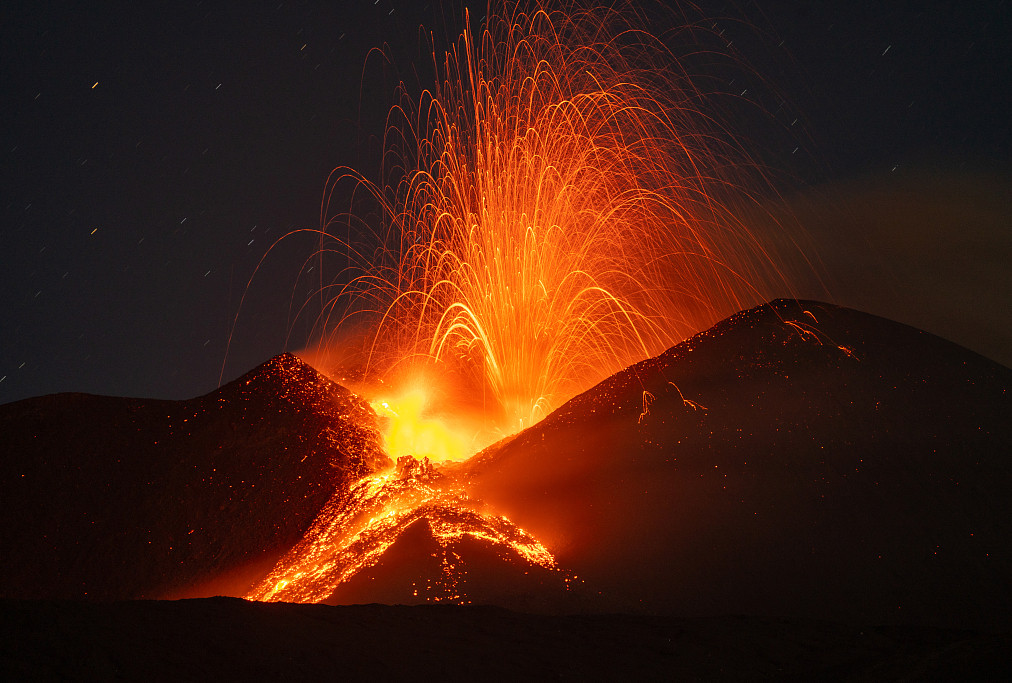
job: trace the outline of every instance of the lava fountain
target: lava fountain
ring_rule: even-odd
[[[404,88],[386,123],[384,180],[376,184],[348,167],[334,170],[323,203],[319,248],[302,270],[319,265],[317,292],[295,316],[306,316],[312,302],[321,301],[306,359],[332,376],[357,374],[352,388],[371,399],[386,429],[387,449],[409,472],[379,474],[335,495],[304,538],[248,596],[255,599],[323,600],[355,572],[371,564],[413,522],[425,518],[436,540],[471,535],[508,548],[525,561],[553,568],[553,556],[537,540],[467,497],[465,484],[440,478],[408,456],[461,460],[488,443],[537,422],[568,398],[633,362],[654,354],[785,286],[774,250],[736,216],[749,193],[741,189],[756,166],[703,106],[708,98],[660,40],[635,26],[639,15],[630,5],[555,11],[536,3],[527,7],[508,4],[474,30],[465,11],[466,29],[449,49],[432,51],[438,85],[413,99]],[[378,225],[352,211],[331,212],[339,185],[351,182],[354,196],[378,206]],[[333,280],[324,280],[324,257],[337,254],[345,264]]]
[[[414,100],[404,93],[389,115],[386,135],[387,183],[373,183],[348,168],[335,170],[324,203],[319,257],[334,250],[345,254],[352,264],[335,283],[320,283],[324,304],[313,328],[315,359],[347,343],[344,333],[354,327],[369,329],[355,355],[366,378],[397,385],[406,380],[441,389],[441,398],[456,415],[477,414],[483,434],[469,450],[534,423],[570,397],[631,363],[659,352],[730,313],[757,302],[785,284],[769,247],[736,216],[747,169],[755,168],[737,144],[700,108],[706,97],[658,40],[633,26],[636,15],[629,7],[554,12],[537,5],[528,11],[509,5],[474,32],[466,29],[452,48],[433,58],[440,84]],[[330,199],[341,182],[351,182],[380,208],[381,228],[370,227],[351,211],[330,215]],[[370,234],[375,251],[335,236],[343,223],[350,234]]]

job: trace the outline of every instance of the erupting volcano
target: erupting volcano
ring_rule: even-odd
[[[355,376],[352,387],[369,397],[381,417],[387,453],[395,458],[424,458],[425,483],[410,475],[382,474],[336,494],[302,543],[248,598],[320,600],[378,556],[415,519],[427,519],[437,538],[471,534],[511,548],[526,561],[552,568],[552,554],[505,519],[477,512],[462,483],[440,484],[427,463],[462,460],[494,441],[538,422],[569,398],[629,364],[655,354],[721,318],[787,287],[772,245],[750,232],[733,210],[742,200],[748,157],[703,114],[706,96],[659,40],[633,24],[628,13],[599,7],[572,12],[552,11],[535,4],[528,10],[508,3],[473,30],[465,9],[466,29],[450,50],[431,56],[440,82],[413,101],[404,90],[388,119],[385,152],[394,162],[386,184],[373,183],[348,168],[336,170],[327,186],[319,250],[306,263],[318,267],[319,287],[299,315],[323,298],[307,358],[334,379]],[[348,212],[330,215],[332,195],[346,182],[379,206],[379,228]],[[336,251],[349,263],[333,284],[325,281],[325,257]],[[355,343],[348,329],[369,330]]]
[[[310,330],[300,353],[282,355],[206,396],[184,401],[145,401],[70,394],[29,399],[0,407],[0,425],[14,454],[4,460],[0,552],[8,566],[0,597],[120,600],[239,596],[251,602],[491,605],[541,614],[622,614],[663,618],[723,615],[1008,630],[1012,604],[1012,523],[1006,491],[1012,484],[1010,370],[931,334],[846,308],[795,298],[790,274],[807,260],[787,228],[752,230],[747,222],[776,194],[688,66],[626,5],[558,10],[505,2],[478,21],[465,9],[465,30],[445,49],[430,35],[434,85],[413,96],[403,83],[386,122],[380,181],[343,166],[328,178],[319,229],[290,231],[276,246],[309,232],[314,242],[292,291],[312,293],[293,307],[292,324]]]

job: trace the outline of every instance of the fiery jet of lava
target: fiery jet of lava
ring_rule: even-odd
[[[381,187],[346,169],[336,175],[370,194],[382,208],[382,228],[373,232],[383,247],[371,254],[345,243],[359,274],[329,299],[315,326],[321,348],[329,344],[361,315],[372,329],[365,346],[366,375],[395,380],[403,370],[440,377],[473,398],[474,409],[495,426],[489,436],[509,434],[540,419],[566,399],[626,365],[656,352],[767,294],[780,277],[769,251],[734,215],[730,201],[741,181],[733,176],[741,153],[700,110],[701,93],[654,37],[631,28],[620,10],[602,8],[566,13],[535,7],[529,11],[514,8],[490,19],[477,34],[467,29],[453,48],[434,60],[442,82],[413,102],[405,96],[388,119],[387,154],[399,160],[392,181]],[[359,219],[347,214],[332,219],[328,226]]]

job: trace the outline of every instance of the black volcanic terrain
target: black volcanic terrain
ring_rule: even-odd
[[[472,497],[532,533],[553,551],[561,567],[577,577],[566,590],[547,572],[530,566],[517,569],[466,537],[451,549],[465,570],[458,587],[473,601],[547,613],[612,612],[691,616],[745,614],[869,624],[910,623],[959,628],[1012,629],[1012,410],[1010,370],[940,338],[891,321],[827,304],[781,300],[737,315],[655,357],[626,369],[572,400],[537,425],[490,448],[457,468]],[[404,534],[380,562],[339,588],[331,603],[419,603],[433,598],[414,589],[433,580],[439,549],[422,530]]]
[[[540,423],[467,463],[474,495],[539,537],[602,603],[593,609],[687,615],[735,613],[1010,629],[1012,620],[1012,371],[940,338],[885,319],[826,304],[782,300],[737,315],[655,357],[624,370],[564,405]]]
[[[544,576],[467,536],[450,548],[463,572],[457,587],[468,600],[520,610],[367,607],[265,606],[229,601],[85,604],[48,599],[122,599],[241,594],[299,539],[333,491],[386,464],[369,406],[291,356],[280,356],[223,389],[192,401],[166,402],[61,394],[0,406],[3,455],[0,485],[0,555],[5,577],[0,598],[33,598],[0,603],[9,662],[35,661],[51,651],[102,648],[78,633],[105,624],[111,643],[93,672],[144,671],[129,663],[138,646],[116,642],[139,621],[162,619],[171,630],[189,623],[243,621],[244,627],[213,636],[224,656],[264,658],[263,633],[320,623],[319,647],[336,647],[351,632],[391,634],[373,646],[377,660],[408,650],[434,667],[440,639],[473,638],[472,652],[533,652],[585,659],[630,629],[641,635],[623,650],[648,662],[638,673],[682,673],[730,680],[746,674],[843,677],[972,672],[975,661],[992,673],[1005,663],[1012,626],[1012,400],[1012,371],[938,337],[877,317],[823,303],[780,300],[736,315],[658,356],[634,365],[568,402],[539,424],[442,473],[465,482],[477,508],[506,516],[547,545],[564,571]],[[418,603],[434,597],[415,590],[441,570],[426,519],[419,519],[379,560],[339,588],[330,602]],[[558,634],[567,627],[587,636],[577,645]],[[476,672],[506,676],[482,657]],[[173,655],[153,646],[151,657],[172,660]],[[737,638],[730,654],[714,644]],[[543,676],[585,670],[562,667]],[[183,664],[166,670],[192,675]]]
[[[0,406],[3,457],[0,461],[0,554],[4,578],[0,596],[15,598],[137,599],[242,591],[249,582],[267,572],[280,555],[297,542],[335,488],[389,463],[380,449],[371,409],[344,388],[328,381],[292,355],[275,358],[215,392],[189,401],[158,401],[71,394],[44,396]]]
[[[178,680],[530,681],[736,681],[755,680],[828,681],[1000,681],[1012,667],[1012,638],[1000,635],[942,630],[925,627],[859,627],[816,621],[745,617],[678,618],[637,615],[544,615],[516,612],[490,606],[421,605],[417,606],[360,605],[346,606],[248,602],[230,597],[193,600],[98,603],[0,600],[0,677],[4,680]]]

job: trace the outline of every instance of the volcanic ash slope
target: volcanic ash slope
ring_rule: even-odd
[[[331,597],[334,602],[420,602],[433,597],[417,587],[448,579],[442,596],[543,612],[612,611],[686,616],[739,614],[879,623],[902,622],[961,628],[1012,629],[1012,526],[1010,514],[1012,407],[1008,392],[1012,371],[938,337],[880,318],[817,302],[776,301],[735,316],[655,357],[631,367],[568,402],[544,421],[444,474],[462,477],[470,501],[488,513],[507,516],[551,549],[564,572],[538,571],[476,537],[465,537],[448,549],[435,543],[423,520]],[[335,490],[387,465],[370,407],[290,355],[282,355],[214,393],[186,402],[149,401],[63,394],[0,406],[4,456],[0,461],[0,555],[6,578],[0,597],[121,599],[243,593],[297,543]],[[454,576],[446,576],[440,558],[454,560]]]
[[[564,567],[579,576],[595,610],[638,611],[684,615],[745,614],[1008,629],[1012,612],[1012,500],[1012,403],[1008,394],[1012,371],[942,339],[888,320],[823,303],[779,300],[736,315],[652,359],[636,364],[570,401],[542,422],[468,462],[472,494],[543,540]]]

